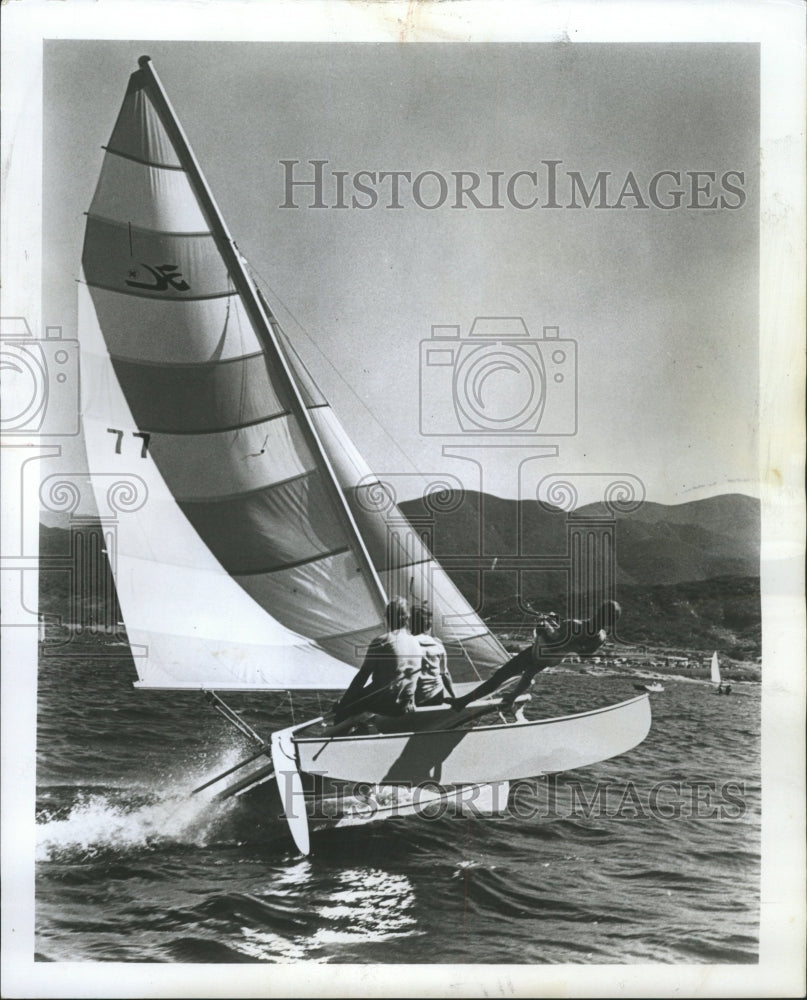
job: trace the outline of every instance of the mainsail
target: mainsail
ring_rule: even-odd
[[[382,490],[283,334],[236,249],[148,58],[132,76],[103,160],[99,182],[87,216],[79,306],[84,434],[91,473],[136,475],[147,499],[119,520],[114,573],[130,640],[146,649],[135,661],[142,685],[162,687],[339,689],[349,682],[370,638],[381,629],[384,601],[396,593],[431,602],[437,631],[451,649],[486,670],[503,661],[506,654],[393,504],[373,501]],[[99,492],[109,479],[94,475],[93,486]]]

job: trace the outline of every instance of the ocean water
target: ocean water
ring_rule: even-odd
[[[132,661],[88,646],[85,654],[40,658],[37,808],[36,946],[39,961],[417,963],[751,963],[757,962],[760,864],[759,684],[738,682],[730,697],[716,697],[708,681],[664,677],[665,692],[651,695],[654,722],[646,741],[628,754],[582,770],[511,785],[507,810],[490,817],[471,807],[434,818],[415,816],[313,833],[311,856],[298,856],[269,794],[215,804],[211,794],[188,795],[195,786],[252,751],[250,746],[197,695],[135,691]],[[568,714],[634,697],[637,678],[577,670],[540,674],[527,715],[537,717]],[[329,703],[312,694],[227,698],[260,733],[318,714]]]

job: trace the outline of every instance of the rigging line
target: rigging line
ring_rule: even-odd
[[[366,412],[373,423],[392,444],[416,475],[426,478],[426,474],[422,472],[396,439],[380,422],[357,392],[344,377],[339,370],[321,348],[288,306],[261,272],[250,263],[249,267],[259,281],[270,291],[273,301],[277,301],[308,342],[317,352],[362,408]]]
[[[265,741],[239,716],[237,712],[224,702],[216,692],[208,689],[205,693],[205,700],[228,721],[243,734],[254,740],[260,745],[265,745]]]
[[[247,394],[247,375],[245,364],[241,369],[239,392],[238,410],[239,418],[243,421],[247,408],[248,401]],[[241,322],[241,313],[236,310],[236,320],[238,341],[240,349],[244,351],[245,341],[244,327]],[[223,348],[224,337],[228,334],[231,317],[230,312],[232,298],[228,298],[222,341]],[[232,277],[228,271],[228,286],[232,287],[233,292],[238,293]],[[249,347],[253,346],[250,340]]]
[[[463,654],[470,664],[478,680],[483,679],[477,667],[472,658],[462,643],[462,641],[459,641],[460,649],[462,650]]]

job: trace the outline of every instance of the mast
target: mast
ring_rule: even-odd
[[[270,369],[270,375],[277,374],[289,394],[292,410],[299,422],[305,441],[324,469],[324,482],[350,538],[354,540],[356,552],[382,612],[387,600],[387,594],[373,563],[295,379],[280,344],[278,336],[279,324],[271,310],[260,297],[236,247],[189,143],[177,118],[149,56],[141,56],[138,60],[140,71],[165,128],[187,170],[190,182],[209,224],[217,245],[266,355],[267,367],[274,361],[277,370]]]

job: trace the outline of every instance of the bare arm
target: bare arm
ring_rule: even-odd
[[[402,708],[405,713],[414,711],[416,707],[415,696],[417,683],[419,672],[414,670],[411,675],[406,677],[400,688],[396,701]]]
[[[444,689],[450,698],[456,697],[451,676],[448,668],[447,655],[443,647],[440,658],[440,668],[441,678]]]
[[[338,705],[343,706],[348,705],[359,697],[367,681],[371,675],[373,667],[373,646],[371,645],[369,649],[362,665],[343,695],[339,700]]]

